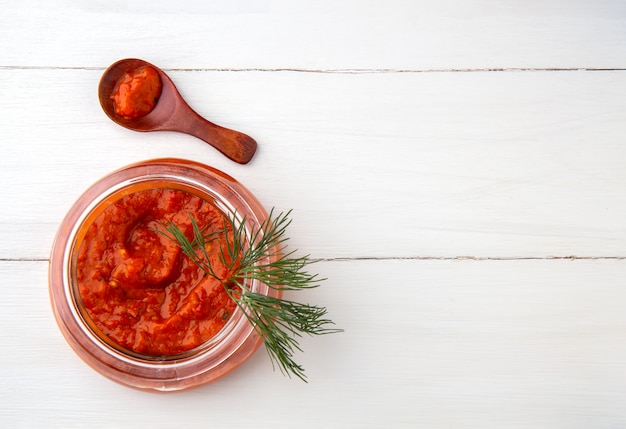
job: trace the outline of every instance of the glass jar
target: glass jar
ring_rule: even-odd
[[[49,288],[54,315],[63,335],[74,350],[86,363],[105,376],[119,383],[139,389],[162,391],[176,391],[211,382],[237,368],[253,354],[263,342],[241,309],[237,308],[219,332],[203,344],[187,352],[165,356],[152,356],[131,351],[114,342],[98,328],[89,316],[78,290],[77,274],[78,254],[88,229],[102,211],[124,196],[141,190],[158,188],[175,189],[193,194],[212,204],[224,214],[235,218],[235,226],[242,225],[249,237],[252,231],[258,231],[267,219],[267,213],[255,197],[242,185],[228,175],[211,167],[191,161],[176,159],[157,159],[128,166],[114,172],[95,183],[77,200],[62,222],[52,248],[49,273]],[[249,281],[245,286],[253,292],[279,297],[281,293],[257,281]],[[279,249],[269,249],[268,254],[277,254]],[[265,264],[271,261],[266,258],[258,263]]]

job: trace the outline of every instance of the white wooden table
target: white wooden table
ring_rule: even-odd
[[[354,428],[626,428],[626,2],[621,0],[327,1],[50,1],[1,1],[0,28],[0,200],[0,339],[0,428],[86,428],[185,427]],[[265,352],[259,352],[239,370],[217,382],[192,391],[163,395],[139,392],[113,383],[90,369],[72,352],[55,324],[49,304],[47,284],[48,254],[59,223],[76,198],[95,180],[126,164],[159,157],[181,157],[207,163],[239,179],[269,208],[292,209],[291,246],[322,261],[314,268],[328,280],[318,289],[297,296],[325,307],[345,333],[302,341],[306,353],[299,356],[309,376],[308,385],[273,372]],[[214,122],[251,134],[261,149],[249,165],[237,165],[195,138],[171,133],[137,134],[113,124],[101,111],[96,96],[97,81],[108,64],[125,57],[139,57],[166,69],[193,108]]]

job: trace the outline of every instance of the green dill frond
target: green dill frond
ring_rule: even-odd
[[[257,228],[247,232],[245,217],[236,223],[236,214],[225,217],[223,230],[206,234],[190,215],[194,237],[190,241],[176,225],[172,224],[165,227],[167,233],[161,232],[177,243],[183,253],[208,274],[222,281],[227,292],[262,338],[274,367],[278,367],[282,373],[289,376],[294,375],[306,382],[305,369],[294,361],[294,353],[301,350],[297,339],[303,335],[319,335],[340,332],[331,320],[326,318],[326,308],[279,298],[253,292],[246,285],[254,280],[280,291],[294,291],[318,287],[322,279],[316,274],[309,273],[306,269],[313,262],[306,256],[296,257],[294,251],[286,251],[286,229],[291,224],[290,211],[276,215],[272,208],[267,219]],[[228,277],[222,280],[214,273],[205,245],[216,238],[218,234],[232,232],[233,239],[220,246],[219,259],[228,269]]]

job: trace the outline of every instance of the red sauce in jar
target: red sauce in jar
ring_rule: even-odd
[[[120,116],[127,119],[135,119],[146,115],[153,110],[161,94],[162,86],[161,80],[159,74],[153,67],[148,66],[144,66],[126,73],[119,79],[114,88],[111,97],[114,103],[115,113]]]
[[[221,281],[205,273],[183,254],[175,242],[158,232],[171,222],[175,224],[191,239],[193,234],[189,213],[193,215],[200,228],[206,228],[206,232],[222,231],[207,249],[213,269],[220,278],[226,277],[227,269],[219,258],[219,248],[233,237],[223,232],[224,220],[223,213],[206,200],[185,191],[163,188],[139,191],[126,195],[106,208],[88,228],[79,252],[77,267],[78,288],[86,311],[97,327],[113,341],[121,346],[139,353],[156,356],[172,355],[190,350],[204,343],[220,331],[237,306],[227,294]]]

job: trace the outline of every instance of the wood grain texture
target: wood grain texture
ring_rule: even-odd
[[[624,261],[597,260],[593,261],[380,261],[321,262],[315,269],[329,278],[323,288],[303,294],[313,302],[326,303],[334,320],[346,331],[342,334],[303,340],[304,354],[298,356],[310,377],[308,385],[273,372],[267,355],[261,351],[240,369],[216,383],[192,391],[170,395],[147,394],[119,386],[92,371],[73,354],[55,326],[45,291],[46,262],[0,262],[0,279],[3,285],[20,285],[5,289],[5,298],[0,301],[0,324],[3,334],[0,375],[6,388],[0,391],[0,421],[3,427],[45,427],[49,428],[84,427],[169,427],[173,421],[204,427],[209,420],[212,426],[226,428],[265,427],[292,428],[297,421],[300,427],[423,427],[544,428],[621,427],[626,424],[623,402],[626,394],[626,333]]]
[[[0,242],[0,258],[46,258],[58,223],[78,195],[100,177],[126,164],[156,157],[175,156],[203,161],[227,172],[251,189],[267,208],[294,209],[293,244],[318,258],[371,257],[626,257],[626,202],[623,195],[626,123],[624,118],[626,93],[626,72],[516,72],[377,74],[362,75],[282,73],[172,72],[172,77],[192,107],[211,120],[249,134],[259,142],[259,151],[248,168],[237,165],[197,139],[172,133],[134,133],[107,120],[95,97],[100,71],[70,70],[1,70],[0,79],[16,95],[0,100],[6,120],[0,124],[6,150],[0,162],[0,190],[13,203],[0,206],[0,232],[9,239]]]
[[[290,68],[310,70],[365,69],[402,69],[567,68],[626,68],[623,46],[626,42],[626,4],[618,0],[564,0],[505,2],[495,0],[453,1],[417,1],[405,0],[369,1],[311,1],[291,2],[282,0],[242,1],[181,1],[173,2],[145,0],[131,2],[100,0],[87,2],[26,0],[18,2],[5,2],[0,20],[0,37],[4,40],[20,40],[4,49],[0,62],[1,66],[70,67],[105,67],[117,59],[137,56],[155,64],[169,64],[177,68],[277,69]]]

